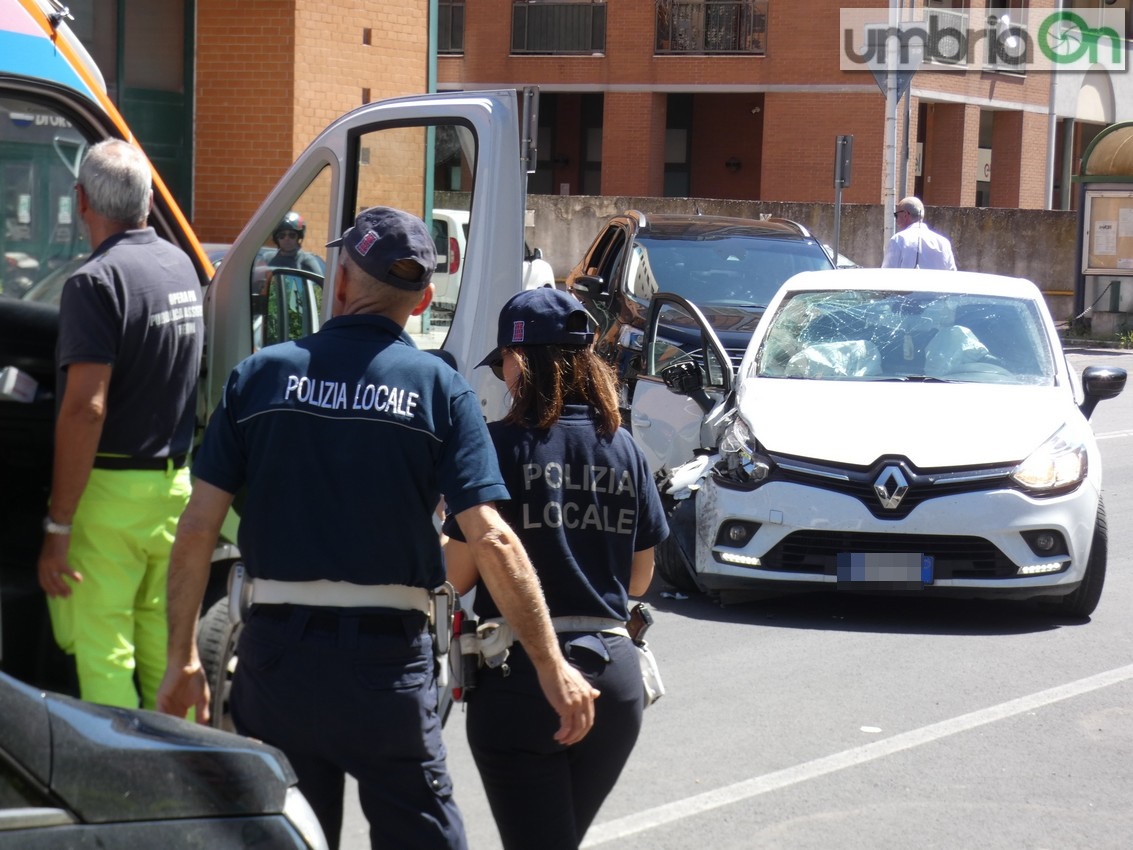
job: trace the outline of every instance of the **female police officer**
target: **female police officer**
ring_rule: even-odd
[[[511,500],[498,507],[527,549],[540,580],[565,655],[602,694],[595,704],[595,725],[586,739],[568,748],[555,743],[547,733],[557,720],[541,699],[536,672],[519,644],[511,646],[505,662],[482,670],[468,707],[467,734],[505,848],[577,848],[629,757],[642,723],[643,688],[637,651],[624,631],[629,596],[646,592],[653,573],[653,547],[669,533],[660,500],[645,461],[629,434],[621,429],[613,373],[592,350],[588,315],[572,295],[548,287],[521,292],[506,303],[499,318],[498,347],[482,361],[506,381],[513,400],[506,418],[489,426]],[[449,520],[445,528],[453,537],[446,546],[447,573],[460,592],[469,590],[478,573],[455,523]],[[497,605],[480,583],[474,606],[482,624],[500,617]]]

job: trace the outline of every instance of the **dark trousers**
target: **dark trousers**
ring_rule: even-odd
[[[519,645],[512,646],[506,677],[501,670],[481,670],[478,686],[468,701],[467,736],[504,846],[510,850],[576,850],[627,761],[642,726],[643,688],[637,651],[628,638],[608,635],[588,635],[580,642],[577,635],[563,635],[562,640],[567,657],[602,694],[596,701],[595,725],[582,742],[567,748],[553,741],[560,721],[542,694],[532,664]]]
[[[370,823],[372,848],[466,849],[463,821],[453,798],[437,711],[432,641],[422,613],[353,613],[346,609],[315,609],[296,606],[259,606],[252,611],[241,635],[231,701],[234,722],[239,733],[255,737],[283,750],[299,778],[298,786],[317,814],[332,850],[340,845],[345,773],[356,777],[362,810]]]

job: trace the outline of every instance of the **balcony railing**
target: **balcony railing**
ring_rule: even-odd
[[[991,10],[989,17],[982,14],[970,15],[965,9],[925,9],[926,23],[930,36],[926,48],[925,61],[934,64],[966,70],[970,65],[982,66],[984,70],[1024,76],[1026,72],[1025,62],[1001,61],[996,51],[995,40],[1007,38],[1005,34],[998,34],[995,27],[996,15],[1005,11],[1009,13],[1013,33],[1019,40],[1026,25],[1027,9]],[[1024,44],[1017,45],[1003,48],[1010,51],[1021,50]]]
[[[962,68],[967,66],[967,41],[968,15],[966,11],[957,9],[929,8],[924,10],[930,35],[929,42],[926,46],[925,58],[928,62]]]
[[[655,50],[657,54],[743,54],[764,55],[766,48],[768,0],[656,0],[656,33]]]
[[[462,54],[464,50],[464,36],[465,4],[464,0],[438,0],[437,39],[437,49],[439,54]]]
[[[555,2],[542,2],[538,0],[516,0],[513,5],[511,53],[516,54],[588,54],[604,52],[606,43],[606,0],[582,0]]]

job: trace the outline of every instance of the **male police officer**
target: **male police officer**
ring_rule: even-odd
[[[452,797],[437,713],[431,641],[425,627],[428,591],[445,581],[441,550],[431,517],[442,495],[470,542],[490,591],[536,661],[543,690],[563,721],[555,737],[567,745],[582,739],[592,724],[596,692],[561,656],[536,577],[521,546],[492,504],[507,497],[476,397],[463,378],[439,358],[416,349],[402,327],[430,305],[435,253],[423,221],[396,209],[376,207],[362,212],[337,244],[343,248],[333,290],[333,318],[313,337],[265,348],[235,367],[194,464],[195,493],[179,524],[170,570],[170,629],[168,670],[159,695],[159,709],[182,716],[195,705],[198,719],[207,719],[207,688],[193,637],[216,535],[235,492],[247,486],[238,541],[253,585],[231,697],[236,728],[284,750],[333,847],[341,829],[344,773],[354,774],[375,845],[421,848],[465,847],[462,822]]]

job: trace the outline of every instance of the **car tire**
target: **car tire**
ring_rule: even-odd
[[[1097,607],[1102,593],[1106,573],[1108,550],[1108,535],[1106,515],[1103,502],[1099,501],[1098,510],[1091,548],[1084,577],[1077,589],[1062,598],[1060,610],[1075,617],[1089,617]]]
[[[231,717],[230,704],[231,685],[237,662],[236,649],[241,626],[230,621],[227,597],[223,597],[213,604],[199,621],[197,644],[202,665],[205,671],[210,690],[210,726],[232,732],[236,731]]]
[[[686,559],[674,539],[674,535],[670,534],[656,547],[655,556],[657,570],[663,579],[678,590],[687,593],[698,593],[700,589],[693,576]]]

